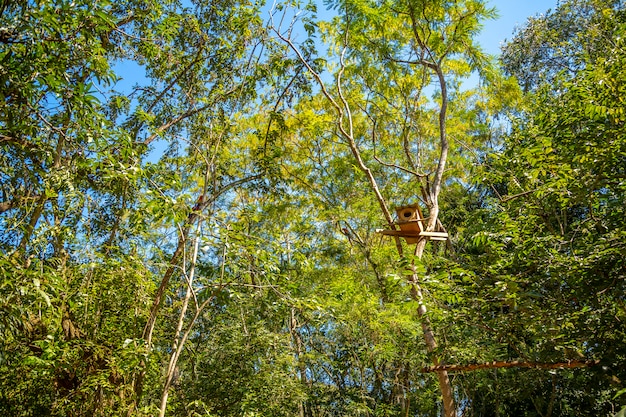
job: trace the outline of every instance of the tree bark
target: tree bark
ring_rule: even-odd
[[[186,284],[187,288],[179,316],[176,330],[172,344],[172,351],[165,378],[162,394],[159,415],[159,417],[164,417],[169,394],[169,389],[173,380],[179,356],[185,340],[180,340],[180,336],[184,323],[189,303],[193,290],[193,282],[198,252],[199,238],[196,236],[194,240],[194,246],[190,268],[190,270]]]
[[[427,351],[431,353],[435,351],[437,347],[436,339],[429,319],[427,315],[427,309],[423,301],[423,294],[419,284],[418,277],[414,262],[411,266],[412,270],[412,274],[410,278],[411,286],[411,294],[413,299],[418,302],[418,315],[420,319]],[[434,369],[437,374],[439,386],[442,396],[442,401],[445,417],[456,417],[456,410],[454,396],[447,370],[445,368],[439,369],[440,365],[439,359],[435,356],[433,359]],[[416,244],[415,255],[418,259],[422,258],[427,239],[423,238]]]

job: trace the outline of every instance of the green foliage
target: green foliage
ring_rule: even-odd
[[[510,358],[535,361],[566,361],[584,358],[600,360],[600,366],[586,370],[557,372],[551,375],[534,376],[531,390],[513,390],[501,397],[501,412],[510,414],[543,413],[549,410],[552,415],[592,415],[606,414],[616,407],[611,395],[623,379],[623,362],[626,357],[620,341],[625,337],[622,327],[625,283],[622,258],[626,250],[623,244],[625,207],[623,172],[626,150],[619,95],[625,80],[618,68],[623,65],[623,21],[621,11],[595,8],[597,4],[589,1],[587,18],[596,23],[588,28],[578,28],[573,38],[589,37],[603,45],[603,56],[561,50],[565,57],[578,60],[577,71],[551,74],[549,84],[537,83],[527,105],[514,121],[510,135],[506,138],[504,152],[492,155],[485,161],[486,207],[471,217],[476,224],[468,234],[464,257],[479,278],[476,289],[479,294],[487,294],[479,321],[503,343]],[[611,36],[595,37],[596,27],[611,27]],[[530,26],[552,22],[553,14],[531,21]],[[555,14],[569,13],[572,3],[567,1]],[[522,52],[518,43],[511,43],[509,51]],[[494,386],[488,384],[477,392],[488,393]],[[552,392],[552,399],[546,403],[545,392]],[[591,386],[594,394],[587,395]]]
[[[249,42],[260,34],[256,8],[246,3],[198,4],[184,8],[175,2],[39,2],[2,2],[0,138],[2,255],[1,316],[2,413],[10,415],[125,415],[131,410],[143,410],[135,385],[139,374],[154,388],[160,385],[162,348],[169,344],[169,335],[162,332],[156,351],[140,338],[173,240],[169,233],[187,220],[200,188],[215,193],[214,205],[233,182],[250,173],[236,168],[247,163],[220,150],[229,130],[226,114],[254,95],[254,68],[250,67]],[[137,62],[147,77],[147,85],[120,92],[112,68],[120,61],[122,66]],[[173,143],[160,162],[145,160],[156,137]],[[199,185],[208,168],[213,176]],[[168,306],[170,317],[178,307],[175,302]]]
[[[615,23],[612,19],[622,20],[623,4],[622,0],[569,0],[560,3],[555,10],[549,10],[544,14],[530,18],[526,24],[517,30],[514,36],[503,48],[501,61],[507,74],[516,77],[525,91],[533,91],[545,85],[549,85],[559,76],[573,77],[580,71],[597,60],[607,56],[605,47],[614,37],[613,29]]]
[[[442,406],[436,375],[424,369],[435,362],[448,365],[510,360],[554,363],[591,359],[600,365],[582,369],[493,369],[454,374],[451,384],[463,415],[604,415],[623,406],[625,313],[624,244],[626,140],[624,134],[625,24],[620,2],[568,0],[550,14],[532,20],[505,49],[503,65],[532,93],[522,96],[514,78],[503,79],[474,41],[483,20],[495,15],[482,1],[330,2],[331,22],[319,21],[316,4],[278,4],[272,13],[284,12],[287,21],[302,7],[289,30],[302,30],[301,57],[319,74],[327,95],[314,88],[304,62],[271,37],[257,5],[244,1],[2,2],[0,12],[0,415],[50,415],[359,416],[438,415]],[[423,255],[412,255],[413,247],[375,233],[387,224],[379,200],[391,208],[425,198],[452,236],[449,245],[430,241]],[[427,199],[441,154],[442,134],[450,139],[444,189],[437,204]],[[465,90],[461,83],[474,71],[486,79],[481,89]],[[438,347],[426,345],[423,329],[434,329]],[[348,136],[337,125],[338,109],[344,123],[350,116]],[[508,133],[497,118],[514,113]],[[523,78],[540,64],[547,68],[542,76]],[[418,277],[421,299],[407,277]],[[422,298],[429,307],[425,315],[417,313]],[[120,77],[132,78],[137,84],[128,87]],[[381,195],[372,193],[372,177]]]

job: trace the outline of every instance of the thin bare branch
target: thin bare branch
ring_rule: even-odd
[[[408,169],[396,164],[388,163],[385,162],[381,160],[378,156],[374,155],[373,158],[379,163],[384,166],[397,169],[404,172],[414,176],[418,178],[424,178],[428,176],[428,174],[421,174],[417,172]]]
[[[346,139],[359,167],[365,174],[375,195],[387,222],[391,228],[395,228],[394,221],[386,201],[381,192],[377,182],[369,168],[363,160],[353,134],[352,120],[350,106],[341,88],[341,79],[342,75],[345,70],[345,54],[347,50],[347,46],[345,43],[340,56],[340,67],[336,79],[336,87],[339,98],[339,103],[328,90],[319,73],[315,71],[304,57],[298,47],[294,44],[290,38],[286,37],[274,26],[273,30],[277,37],[282,41],[295,53],[297,57],[305,66],[320,88],[323,94],[329,102],[335,109],[338,115],[337,126],[342,136]],[[345,37],[343,42],[348,43]],[[347,126],[343,123],[345,118]]]
[[[525,196],[533,193],[537,191],[537,189],[532,189],[534,190],[530,190],[519,193],[514,195],[502,197],[499,197],[502,202],[505,202],[513,200],[517,198]]]
[[[143,144],[147,145],[151,143],[156,137],[167,130],[171,127],[188,118],[205,110],[209,108],[213,104],[207,104],[198,108],[190,109],[176,117],[165,123],[156,129],[156,130],[153,134],[143,141]]]

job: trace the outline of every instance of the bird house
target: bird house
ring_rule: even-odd
[[[377,230],[382,234],[394,236],[399,236],[404,238],[408,244],[414,244],[423,239],[427,239],[441,241],[447,240],[448,235],[438,223],[435,231],[426,231],[426,222],[428,218],[424,217],[419,206],[415,204],[408,206],[400,207],[396,208],[396,211],[398,219],[396,224],[400,227],[400,230]]]

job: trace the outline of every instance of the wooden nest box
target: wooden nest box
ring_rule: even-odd
[[[426,239],[440,241],[446,241],[448,238],[448,233],[445,232],[439,222],[437,222],[436,230],[432,231],[426,231],[427,220],[422,213],[418,204],[401,207],[396,208],[398,219],[397,223],[401,230],[392,230],[380,229],[377,231],[385,235],[397,236],[405,238],[408,244],[414,244],[422,239]]]

